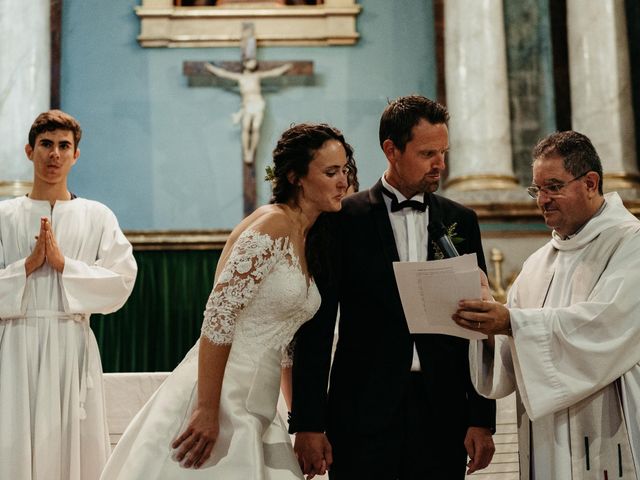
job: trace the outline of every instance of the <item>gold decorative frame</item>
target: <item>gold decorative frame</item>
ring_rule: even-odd
[[[494,221],[515,222],[527,222],[534,221],[544,222],[539,209],[534,201],[523,203],[465,203],[465,205],[475,211],[480,221],[490,222]],[[624,204],[629,211],[636,216],[640,218],[640,200],[624,200]]]
[[[362,7],[353,0],[325,0],[324,5],[312,6],[266,6],[246,5],[199,7],[176,7],[172,0],[142,0],[142,5],[135,7],[136,15],[141,19],[141,32],[137,40],[142,47],[217,47],[240,46],[242,23],[251,21],[255,27],[255,33],[258,45],[351,45],[357,42],[359,35],[356,30],[356,18]]]
[[[640,176],[635,174],[623,173],[604,173],[604,177],[603,179],[606,190],[612,191],[622,189],[636,189],[640,187]]]
[[[226,242],[231,231],[229,230],[212,230],[164,231],[160,230],[150,231],[129,230],[124,232],[126,237],[132,244],[135,250],[221,250]]]
[[[457,177],[446,181],[444,187],[466,191],[496,189],[511,189],[518,186],[518,182],[516,178],[512,176],[489,174],[474,174]]]
[[[465,203],[465,205],[475,211],[480,221],[538,221],[542,222],[542,217],[540,211],[534,201],[524,203]]]
[[[0,181],[0,197],[14,197],[24,195],[30,192],[34,184],[30,181]]]
[[[486,239],[514,239],[548,237],[550,233],[549,229],[539,227],[543,222],[541,215],[534,202],[517,204],[467,204],[467,206],[474,209],[481,223],[504,222],[508,224],[513,224],[516,228],[505,227],[498,230],[492,229],[482,230],[482,236]],[[222,250],[231,232],[228,228],[218,230],[155,230],[151,231],[129,230],[123,232],[136,250]],[[640,201],[624,201],[625,205],[635,216],[640,217]]]

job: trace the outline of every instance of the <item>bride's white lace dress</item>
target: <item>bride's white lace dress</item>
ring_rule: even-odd
[[[102,479],[164,479],[283,480],[303,478],[292,449],[290,439],[276,411],[280,382],[281,363],[287,359],[286,350],[296,330],[315,313],[321,303],[316,285],[304,275],[292,245],[287,238],[272,239],[269,235],[247,229],[240,235],[214,288],[207,304],[202,330],[203,337],[217,344],[232,344],[223,379],[220,403],[220,431],[211,456],[200,469],[184,469],[174,459],[171,443],[187,426],[197,399],[198,342],[134,419],[117,445],[103,473]]]

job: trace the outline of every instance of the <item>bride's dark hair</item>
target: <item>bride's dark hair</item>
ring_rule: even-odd
[[[301,123],[290,127],[281,136],[273,152],[273,164],[269,178],[272,184],[272,194],[271,203],[287,203],[298,195],[298,188],[295,181],[291,182],[288,177],[291,172],[296,179],[304,177],[308,173],[309,165],[316,153],[327,141],[334,140],[340,142],[344,148],[346,153],[349,185],[357,185],[357,170],[353,156],[353,150],[339,130],[326,124],[317,124]],[[307,235],[305,254],[310,273],[315,277],[328,267],[321,257],[330,250],[331,239],[322,214]]]
[[[304,123],[291,126],[281,136],[273,152],[273,167],[271,179],[272,185],[272,194],[271,203],[286,203],[296,196],[299,188],[287,178],[292,171],[297,179],[303,177],[308,173],[309,164],[313,159],[316,153],[328,140],[335,140],[341,143],[345,150],[347,159],[347,166],[349,170],[349,185],[354,183],[357,171],[353,156],[353,149],[346,141],[342,133],[337,129],[326,124],[313,124]]]

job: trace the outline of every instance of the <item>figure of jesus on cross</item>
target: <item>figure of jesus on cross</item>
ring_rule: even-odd
[[[291,68],[292,64],[288,63],[266,71],[257,71],[258,63],[255,58],[250,57],[243,60],[243,71],[239,73],[220,68],[210,63],[205,64],[206,70],[219,77],[235,81],[238,83],[242,100],[241,109],[232,116],[234,123],[241,123],[242,129],[242,138],[243,158],[245,163],[250,164],[254,162],[256,149],[259,141],[260,130],[264,115],[265,107],[265,102],[261,94],[261,79],[281,76]]]
[[[283,77],[303,79],[313,78],[313,61],[258,61],[256,57],[257,45],[253,24],[245,22],[242,26],[241,46],[242,50],[241,62],[227,61],[216,62],[186,61],[183,66],[184,74],[188,76],[190,86],[222,86],[230,81],[237,84],[242,101],[241,109],[232,116],[234,123],[241,123],[242,129],[243,191],[244,213],[248,216],[256,207],[256,152],[259,143],[261,126],[264,118],[266,105],[262,93],[262,80],[272,78],[276,83]]]

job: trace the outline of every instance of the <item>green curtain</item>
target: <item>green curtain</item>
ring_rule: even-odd
[[[138,274],[132,294],[123,308],[112,314],[91,316],[91,326],[98,340],[104,372],[155,371],[169,371],[174,369],[199,336],[205,305],[211,289],[216,265],[220,255],[220,250],[194,250],[182,251],[169,250],[165,251],[134,251],[138,267]]]

